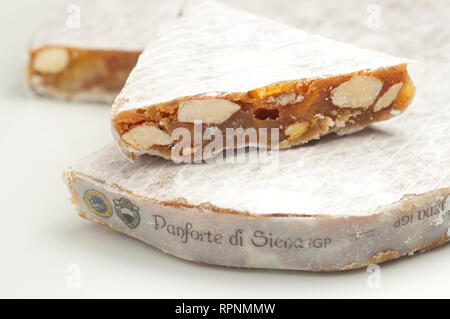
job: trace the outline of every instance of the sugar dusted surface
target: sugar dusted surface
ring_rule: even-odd
[[[433,30],[416,27],[412,29],[414,36],[428,43],[426,47],[406,36],[411,27],[411,19],[400,14],[410,6],[406,0],[395,5],[387,3],[381,6],[385,23],[379,29],[361,24],[359,15],[349,14],[354,5],[364,12],[369,4],[331,2],[324,8],[315,4],[302,3],[303,11],[291,12],[289,6],[282,7],[277,17],[303,28],[318,31],[333,38],[412,58],[420,62],[408,67],[417,89],[416,97],[407,112],[400,117],[385,123],[378,123],[358,133],[346,137],[327,136],[316,142],[280,152],[280,162],[278,167],[265,164],[231,165],[186,165],[178,166],[164,160],[145,156],[133,164],[127,163],[112,145],[74,166],[76,170],[111,184],[116,184],[139,195],[170,201],[182,198],[193,204],[210,203],[221,208],[228,208],[259,214],[282,213],[338,215],[359,215],[381,210],[402,198],[405,194],[420,194],[450,186],[450,115],[448,81],[450,67],[448,55],[450,41],[438,42],[438,38],[447,38],[449,31],[441,26],[436,39]],[[425,3],[413,8],[411,15],[423,25],[427,25],[434,21],[433,15],[442,15],[438,21],[444,21],[445,12],[435,9],[429,14]],[[323,19],[316,19],[328,12],[335,12],[342,18],[330,28]],[[269,13],[261,4],[260,13]]]
[[[407,63],[407,59],[401,59],[374,51],[364,49],[331,40],[233,8],[212,1],[192,0],[185,5],[182,17],[171,21],[160,27],[141,56],[136,67],[130,75],[126,85],[116,101],[120,101],[120,111],[162,103],[181,97],[214,92],[244,92],[276,82],[341,74]]]
[[[185,199],[188,204],[198,205],[208,203],[220,208],[260,215],[281,213],[341,216],[348,215],[364,215],[376,212],[398,201],[406,194],[422,194],[441,188],[449,187],[450,141],[447,134],[450,121],[449,114],[433,113],[439,106],[430,105],[426,108],[419,108],[395,120],[396,124],[381,123],[355,134],[343,137],[329,136],[303,146],[279,152],[279,161],[275,160],[272,164],[262,163],[206,164],[200,165],[190,164],[178,165],[157,157],[143,156],[137,159],[135,163],[130,163],[119,153],[113,144],[106,147],[74,166],[75,171],[90,176],[111,186],[116,185],[137,195],[163,201],[174,201]]]
[[[31,48],[38,48],[45,45],[60,45],[66,47],[73,47],[85,49],[106,50],[139,51],[143,49],[160,24],[177,16],[182,6],[182,0],[78,0],[66,8],[52,19],[40,26],[31,42]],[[71,22],[77,20],[76,16],[79,11],[80,23],[79,28]]]

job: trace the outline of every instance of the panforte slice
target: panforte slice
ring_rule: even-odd
[[[158,26],[165,21],[176,18],[180,11],[182,0],[161,1],[157,0],[133,0],[121,1],[99,0],[83,0],[68,6],[58,16],[39,27],[30,44],[28,64],[26,68],[28,85],[32,91],[38,94],[50,97],[81,101],[112,102],[122,88],[129,74],[137,62],[139,55]]]
[[[149,43],[112,107],[113,133],[125,155],[131,159],[144,153],[162,156],[167,159],[200,157],[206,160],[223,150],[254,146],[287,148],[313,140],[330,133],[347,134],[361,129],[372,123],[389,119],[402,113],[412,100],[415,90],[407,71],[407,60],[337,42],[211,1],[189,1],[180,17],[163,25]],[[216,143],[213,151],[205,154],[204,149],[214,139]],[[236,138],[234,130],[242,130],[242,138]],[[191,140],[184,140],[187,134]]]

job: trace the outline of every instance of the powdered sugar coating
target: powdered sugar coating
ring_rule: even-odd
[[[276,82],[283,81],[343,74],[363,70],[367,70],[407,63],[407,60],[341,43],[315,35],[212,1],[189,1],[184,10],[181,18],[173,20],[160,27],[142,54],[136,67],[131,74],[124,88],[116,100],[118,111],[148,106],[169,101],[181,97],[214,92],[244,92]]]
[[[47,45],[53,45],[76,48],[100,50],[114,50],[140,52],[145,46],[160,24],[177,17],[182,6],[182,0],[128,0],[124,1],[110,0],[80,0],[67,7],[52,19],[39,27],[31,43],[30,48],[35,49]]]

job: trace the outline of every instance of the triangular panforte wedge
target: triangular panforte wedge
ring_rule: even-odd
[[[51,20],[40,26],[33,38],[29,48],[29,60],[27,66],[27,81],[30,88],[35,92],[41,95],[73,100],[112,102],[119,92],[132,69],[136,64],[139,55],[159,25],[166,21],[176,18],[182,8],[182,0],[161,1],[157,0],[128,0],[124,1],[98,0],[82,0],[66,7],[64,11]]]
[[[333,41],[211,1],[189,1],[179,19],[172,20],[160,28],[144,51],[112,108],[113,133],[125,155],[132,159],[137,155],[146,153],[174,159],[208,158],[225,148],[230,149],[259,145],[286,148],[307,142],[329,133],[347,134],[365,127],[371,123],[388,119],[401,113],[412,100],[415,90],[407,72],[407,60]],[[190,134],[189,142],[182,138],[178,129],[186,129]],[[200,134],[194,135],[196,120],[201,121]],[[244,129],[243,138],[235,138],[236,129]],[[215,146],[206,154],[203,149],[213,141]],[[256,139],[249,138],[248,134],[258,134]]]
[[[443,105],[436,105],[419,117],[411,116],[394,128],[384,125],[342,138],[331,136],[316,145],[306,145],[303,153],[291,148],[279,153],[279,162],[272,158],[271,163],[239,163],[240,154],[234,164],[176,164],[161,158],[144,155],[132,163],[122,156],[115,145],[104,147],[66,171],[65,177],[72,194],[72,200],[80,216],[148,243],[170,254],[195,262],[225,266],[330,271],[353,269],[396,258],[442,245],[450,239],[450,184],[448,178],[450,140],[441,138],[449,119],[448,114],[433,118],[433,113]],[[428,124],[432,118],[434,128],[411,134],[417,128]]]

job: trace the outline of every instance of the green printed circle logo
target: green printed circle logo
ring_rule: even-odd
[[[116,212],[119,217],[130,229],[134,229],[135,228],[139,225],[140,221],[139,208],[135,205],[129,200],[124,198],[118,199],[120,200],[114,199],[115,208],[114,206]]]
[[[110,203],[105,196],[97,191],[93,190],[90,190],[85,193],[84,197],[84,201],[89,210],[95,214],[102,217],[107,218],[111,216],[112,214],[112,208]]]

